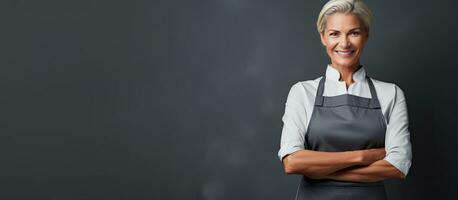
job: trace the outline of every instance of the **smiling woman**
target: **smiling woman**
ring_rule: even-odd
[[[368,39],[372,20],[372,14],[368,7],[361,1],[329,1],[323,8],[317,20],[317,29],[320,35],[321,41],[326,48],[327,53],[331,60],[332,66],[339,69],[343,73],[343,77],[348,77],[345,81],[350,85],[352,80],[348,80],[349,71],[353,71],[356,70],[344,66],[354,66],[358,67],[360,59],[364,46]]]
[[[353,14],[336,13],[328,17],[326,30],[320,33],[321,40],[323,44],[326,48],[327,53],[331,59],[334,67],[342,69],[346,69],[345,65],[346,66],[358,66],[360,65],[359,61],[363,50],[364,45],[368,39],[368,32],[363,28],[361,26],[359,19]]]
[[[374,79],[367,76],[365,68],[359,63],[365,44],[368,40],[371,27],[372,15],[370,9],[360,0],[332,0],[325,4],[318,17],[317,28],[322,42],[330,59],[325,75],[313,80],[301,81],[293,85],[288,95],[284,114],[282,119],[284,123],[282,131],[281,144],[278,155],[287,174],[301,174],[302,178],[295,198],[299,200],[312,199],[326,200],[331,199],[350,199],[355,200],[370,199],[385,200],[386,196],[383,180],[393,178],[404,179],[409,171],[412,158],[406,99],[402,90],[395,84]]]

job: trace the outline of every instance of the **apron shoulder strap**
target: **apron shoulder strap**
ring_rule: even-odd
[[[324,97],[323,98],[324,85],[326,77],[327,76],[322,76],[322,77],[319,83],[317,90],[315,101],[315,105],[317,106],[321,106],[323,105]]]
[[[375,90],[375,88],[372,81],[370,77],[366,75],[367,82],[368,82],[371,95],[371,97],[369,105],[370,108],[380,108],[380,104],[378,99],[377,94]]]

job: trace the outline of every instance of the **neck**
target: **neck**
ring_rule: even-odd
[[[340,81],[345,81],[347,88],[350,87],[348,86],[354,82],[353,77],[354,72],[355,72],[361,67],[359,62],[351,66],[344,66],[333,64],[331,64],[331,66],[338,70],[340,74],[339,82]]]

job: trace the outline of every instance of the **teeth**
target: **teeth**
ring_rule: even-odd
[[[343,54],[347,55],[352,53],[354,51],[337,51],[337,53],[342,54]]]

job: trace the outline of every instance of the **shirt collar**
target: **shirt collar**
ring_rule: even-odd
[[[340,72],[329,64],[327,65],[326,74],[326,78],[329,79],[337,81],[339,81],[340,77]],[[353,73],[353,79],[356,83],[357,82],[364,80],[366,76],[366,74],[365,70],[363,66],[361,66],[357,71]]]

